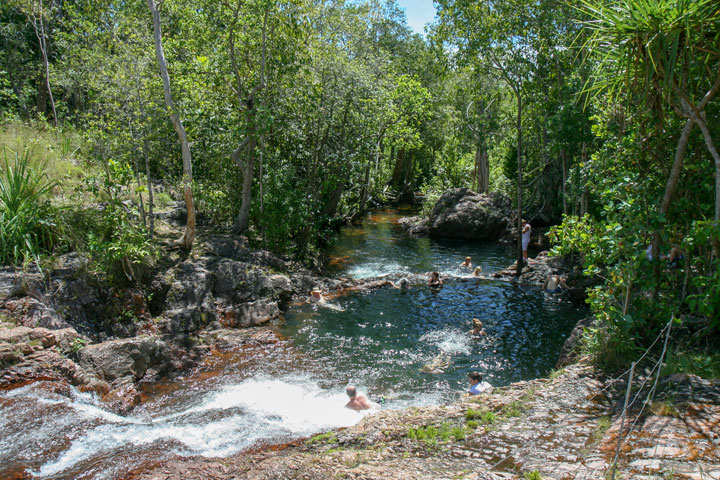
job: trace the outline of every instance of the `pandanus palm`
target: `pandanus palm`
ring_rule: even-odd
[[[703,134],[706,146],[714,160],[716,172],[715,185],[715,222],[720,221],[720,158],[705,120],[705,108],[720,90],[720,5],[714,0],[581,0],[579,8],[587,18],[583,23],[588,36],[584,47],[598,61],[587,87],[589,91],[609,93],[611,99],[616,99],[624,92],[640,92],[646,107],[651,108],[662,121],[672,111],[686,120],[677,145],[674,160],[658,212],[661,217],[666,216],[681,171],[689,138],[694,127],[698,126]],[[654,241],[653,255],[657,256],[657,241]]]
[[[42,170],[32,168],[29,164],[28,154],[21,156],[15,153],[13,162],[8,161],[6,156],[0,171],[0,264],[17,264],[32,259],[37,259],[40,253],[52,248],[54,227],[48,216],[47,204],[45,200],[56,183],[49,180]]]

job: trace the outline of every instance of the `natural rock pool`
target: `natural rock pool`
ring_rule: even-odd
[[[455,399],[467,388],[466,372],[479,370],[496,386],[547,374],[554,365],[562,342],[586,310],[561,296],[545,294],[536,288],[492,280],[465,278],[456,268],[467,254],[488,273],[512,263],[513,251],[494,244],[410,238],[394,225],[396,211],[369,216],[361,226],[344,228],[330,254],[332,274],[366,278],[399,273],[411,275],[439,269],[448,279],[441,291],[431,292],[424,284],[413,285],[406,293],[390,288],[348,294],[329,299],[327,306],[296,305],[265,334],[280,340],[275,343],[262,340],[247,343],[240,349],[213,353],[199,368],[173,380],[146,389],[144,402],[128,416],[113,415],[95,396],[58,383],[40,382],[0,393],[0,478],[125,478],[135,467],[181,455],[227,456],[241,451],[305,437],[324,430],[356,423],[363,415],[345,409],[344,385],[354,383],[372,396],[385,396],[385,408],[443,403]],[[488,336],[478,339],[467,334],[473,317],[483,320]],[[440,366],[436,374],[422,370],[429,362]]]

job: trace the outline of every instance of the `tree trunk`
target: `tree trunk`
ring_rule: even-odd
[[[561,190],[563,206],[563,214],[567,215],[568,211],[567,204],[567,194],[566,190],[567,176],[567,167],[565,153],[564,149],[561,149],[559,154],[560,156],[562,172],[562,185]]]
[[[149,238],[153,240],[154,234],[154,204],[153,189],[150,172],[149,151],[147,139],[143,136],[143,153],[147,180],[148,196],[148,200],[149,232]]]
[[[196,227],[196,218],[191,185],[192,181],[192,169],[191,154],[186,132],[175,107],[171,93],[169,76],[161,38],[161,26],[159,13],[153,0],[146,0],[153,18],[155,49],[163,84],[165,104],[172,124],[180,141],[183,163],[183,194],[187,210],[187,219],[185,231],[179,242],[184,248],[190,248],[194,240]]]
[[[50,100],[53,116],[54,125],[57,129],[58,123],[57,114],[53,95],[50,82],[49,61],[48,48],[44,24],[43,1],[39,0],[39,10],[37,18],[35,17],[34,12],[31,15],[31,21],[37,38],[43,61],[45,77],[45,87]]]
[[[254,165],[255,159],[254,157],[256,144],[254,124],[251,124],[248,133],[249,142],[245,154],[245,162],[239,161],[242,150],[241,145],[233,154],[233,160],[241,166],[241,170],[243,177],[243,187],[241,204],[239,213],[236,219],[233,230],[236,234],[240,234],[246,231],[248,226],[250,209],[252,197],[252,187],[254,172]]]
[[[477,178],[477,192],[487,194],[489,190],[489,170],[488,155],[484,145],[478,144],[476,148],[476,158],[475,167]]]
[[[340,181],[337,187],[333,190],[328,199],[325,206],[321,212],[321,217],[327,217],[331,218],[335,216],[341,199],[345,189],[345,181]]]
[[[404,172],[405,166],[404,168],[406,154],[406,150],[401,148],[397,153],[392,177],[391,181],[391,185],[395,188],[399,190],[401,186],[403,180]]]
[[[129,119],[128,124],[129,131],[132,140],[134,171],[135,171],[136,181],[138,187],[139,209],[144,227],[147,228],[147,220],[145,210],[144,201],[142,195],[141,186],[141,182],[139,170],[138,156],[137,139],[134,134],[132,123]]]
[[[584,216],[588,211],[588,200],[587,179],[581,177],[582,187],[582,191],[580,199],[580,209],[579,216]],[[581,163],[586,165],[587,159],[587,146],[586,142],[582,142],[581,153]]]
[[[523,165],[522,158],[522,96],[519,88],[515,92],[517,99],[517,106],[518,110],[517,115],[516,126],[518,139],[517,152],[517,232],[517,249],[518,255],[516,272],[516,276],[520,276],[523,268],[522,239],[522,195],[523,191],[522,186],[522,169]]]

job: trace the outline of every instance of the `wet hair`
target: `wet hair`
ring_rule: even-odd
[[[481,320],[477,319],[478,318],[473,318],[472,320],[474,328],[482,328],[483,325]]]
[[[357,395],[357,391],[355,386],[349,385],[346,389],[346,393],[348,396],[348,397],[352,399],[353,398]]]
[[[471,260],[471,258],[472,257],[468,256],[464,259],[467,261]]]
[[[480,382],[482,381],[483,377],[479,372],[473,371],[468,374],[468,378],[476,382]]]
[[[439,272],[435,271],[433,271],[432,274],[433,277],[439,277]]]
[[[401,278],[398,283],[399,287],[402,288],[407,288],[409,281],[405,278]]]

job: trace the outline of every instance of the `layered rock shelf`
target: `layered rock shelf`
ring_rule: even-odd
[[[621,420],[623,385],[608,383],[589,365],[575,364],[553,374],[550,378],[517,383],[476,397],[467,397],[449,405],[382,412],[368,416],[355,426],[326,433],[276,449],[248,452],[221,460],[200,458],[178,459],[145,471],[135,471],[131,478],[141,480],[198,479],[366,479],[508,480],[526,478],[535,472],[545,480],[595,480],[607,478],[615,455]],[[629,411],[625,422],[616,478],[654,480],[671,478],[693,480],[720,478],[720,382],[709,382],[693,376],[680,375],[664,379],[655,400],[642,409],[640,403]],[[418,431],[433,431],[427,427],[435,427],[436,435],[418,439]]]

